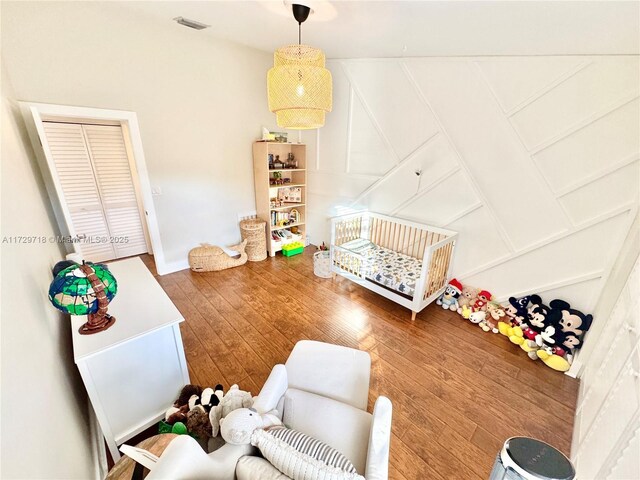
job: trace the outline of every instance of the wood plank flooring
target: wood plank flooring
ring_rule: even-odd
[[[295,343],[301,339],[313,339],[365,350],[373,357],[369,404],[370,411],[377,396],[386,395],[394,403],[390,474],[391,479],[486,479],[496,455],[505,439],[515,435],[533,436],[550,443],[569,455],[578,385],[577,381],[533,361],[503,336],[486,333],[457,315],[432,304],[411,323],[409,311],[341,277],[334,281],[314,277],[312,261],[313,247],[303,254],[289,258],[279,256],[221,272],[197,274],[188,270],[156,277],[186,319],[181,328],[191,381],[204,386],[237,384],[257,395],[274,364],[284,363]],[[142,256],[143,260],[155,275],[152,256]]]

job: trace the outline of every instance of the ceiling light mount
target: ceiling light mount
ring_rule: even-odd
[[[292,6],[292,10],[294,17],[299,24],[299,25],[305,22],[309,16],[312,10],[308,6],[300,4],[294,3]]]

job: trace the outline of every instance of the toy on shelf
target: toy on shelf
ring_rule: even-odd
[[[445,291],[436,301],[436,305],[441,305],[443,309],[448,309],[453,311],[457,311],[459,305],[457,300],[461,294],[462,290],[462,284],[458,280],[454,278],[449,283]]]

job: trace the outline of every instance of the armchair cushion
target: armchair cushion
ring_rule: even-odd
[[[253,456],[243,456],[238,462],[236,468],[236,480],[290,480],[290,477],[288,477],[283,474],[266,460],[264,458]]]
[[[352,406],[323,396],[291,388],[284,394],[283,415],[283,423],[288,427],[302,432],[331,446],[347,457],[354,465],[358,473],[364,474],[366,465],[372,416],[368,413]]]

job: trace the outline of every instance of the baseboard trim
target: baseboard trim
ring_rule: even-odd
[[[188,260],[183,260],[169,263],[165,263],[162,265],[156,265],[157,273],[162,276],[183,270],[189,269],[189,265]]]

